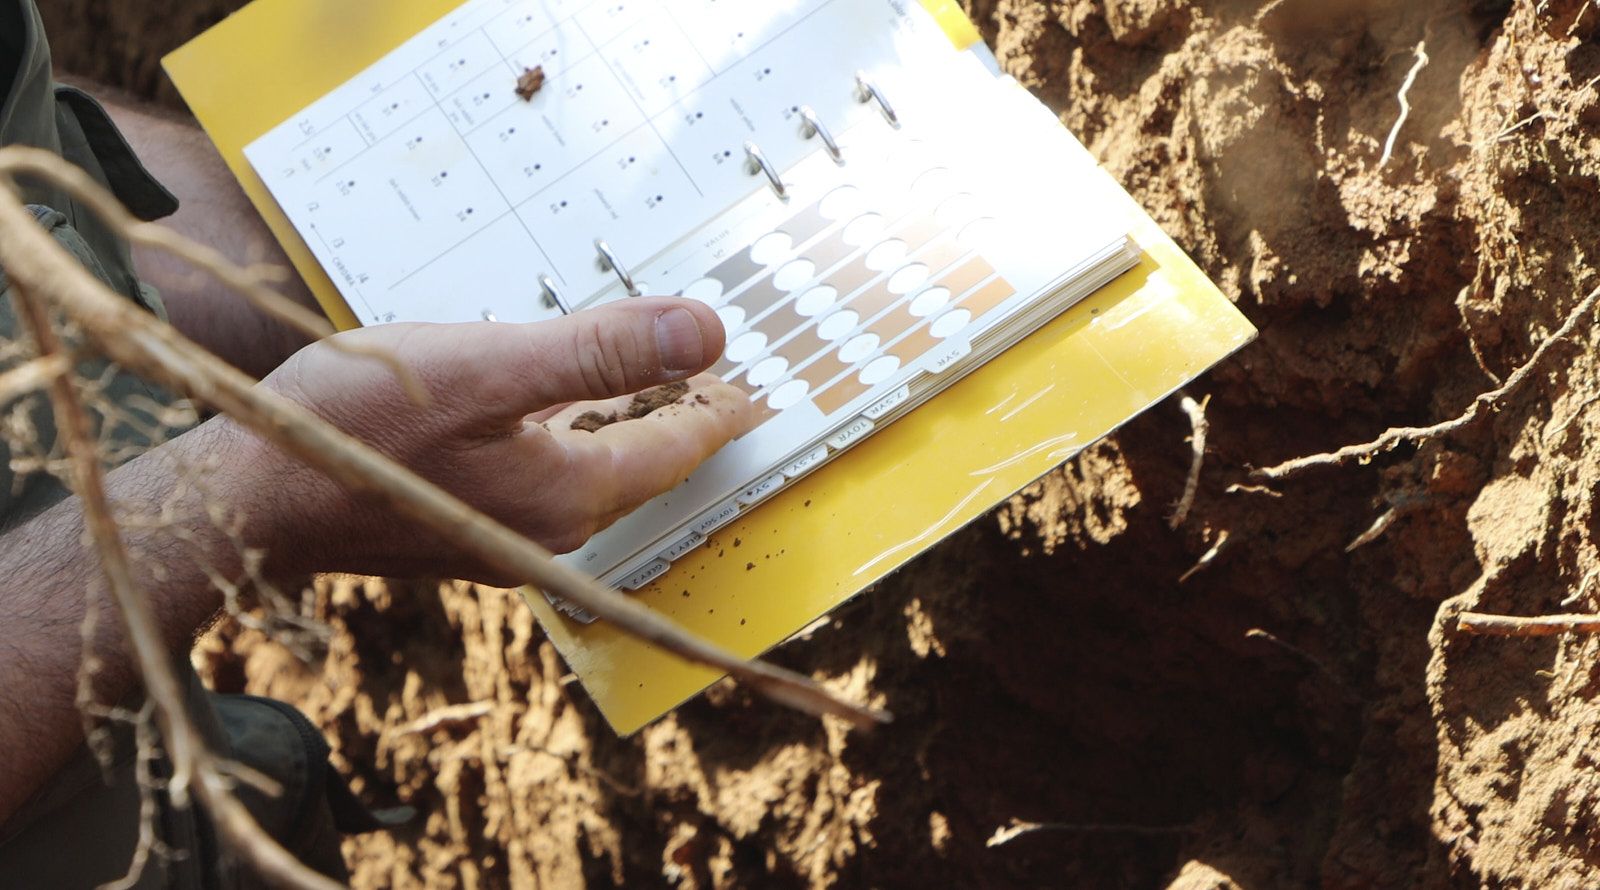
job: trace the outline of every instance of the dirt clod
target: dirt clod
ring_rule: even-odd
[[[545,75],[542,65],[531,68],[525,68],[522,74],[518,77],[515,88],[515,94],[525,102],[530,102],[537,93],[542,89],[545,79]]]
[[[581,414],[572,421],[570,429],[594,432],[606,426],[626,420],[643,418],[658,410],[681,402],[690,389],[689,383],[682,381],[649,389],[636,394],[625,411],[606,414],[595,411],[588,411]],[[702,395],[700,400],[690,400],[687,404],[708,404]]]

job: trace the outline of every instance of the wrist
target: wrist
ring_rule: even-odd
[[[237,529],[240,545],[263,552],[268,574],[298,574],[313,571],[318,560],[310,545],[319,536],[311,526],[319,511],[312,492],[313,473],[269,441],[225,415],[219,415],[177,440],[188,450],[187,461],[193,466],[202,467],[208,482],[197,496],[214,502],[194,504],[197,512],[222,511],[220,516],[198,517],[200,521]]]

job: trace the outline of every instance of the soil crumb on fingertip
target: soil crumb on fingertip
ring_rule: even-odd
[[[596,411],[587,411],[575,418],[569,428],[593,433],[606,426],[626,420],[643,418],[658,410],[679,403],[690,390],[688,382],[678,382],[645,390],[635,395],[625,411],[607,414]]]
[[[661,409],[677,403],[690,391],[689,383],[680,381],[640,392],[635,395],[626,413],[626,418],[631,419],[641,418]]]

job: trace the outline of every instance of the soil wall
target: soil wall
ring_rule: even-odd
[[[1521,366],[1594,285],[1600,223],[1600,8],[1578,0],[1273,0],[972,0],[972,12],[1007,70],[1042,97],[1262,329],[1262,340],[1191,388],[1210,399],[1211,440],[1195,510],[1176,533],[1165,524],[1189,463],[1188,422],[1174,403],[1159,407],[948,541],[781,652],[778,660],[880,701],[899,717],[888,729],[861,736],[721,687],[630,740],[614,739],[527,614],[502,591],[326,578],[313,608],[337,630],[326,657],[308,667],[256,633],[228,627],[197,656],[219,686],[289,697],[319,721],[364,795],[424,810],[414,826],[349,842],[359,887],[643,886],[1306,887],[1600,886],[1597,642],[1588,636],[1521,640],[1462,636],[1452,617],[1463,608],[1525,615],[1598,609],[1600,382],[1592,317],[1482,420],[1450,434],[1260,488],[1249,470],[1455,416]],[[64,66],[170,100],[154,56],[223,10],[215,3],[46,0]],[[417,732],[414,720],[464,702],[475,715]],[[1407,116],[1385,157],[1410,72]],[[1016,819],[1044,827],[996,836]],[[1382,533],[1350,550],[1385,515]]]

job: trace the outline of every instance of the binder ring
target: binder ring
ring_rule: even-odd
[[[747,157],[747,167],[752,174],[759,172],[764,173],[773,192],[782,200],[787,200],[788,196],[786,187],[776,171],[755,143],[747,141],[743,144]]]
[[[803,131],[806,138],[818,137],[822,140],[830,156],[836,164],[842,165],[844,161],[841,149],[829,131],[822,123],[813,109],[809,105],[800,107],[800,112],[803,122]]]
[[[856,71],[857,95],[858,101],[865,103],[874,100],[878,105],[885,118],[891,126],[897,129],[901,126],[900,120],[892,105],[875,83],[864,71]]]
[[[614,272],[625,287],[628,297],[639,297],[641,293],[628,270],[619,260],[610,246],[602,239],[597,238],[594,242],[594,246],[599,256],[601,268]]]
[[[538,280],[542,293],[541,302],[545,308],[559,308],[563,314],[570,314],[570,310],[567,305],[561,291],[552,278],[546,274],[540,274]]]

